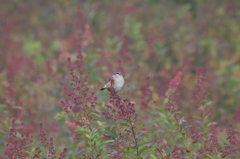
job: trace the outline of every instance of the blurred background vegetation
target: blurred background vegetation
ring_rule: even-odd
[[[91,71],[90,78],[92,88],[101,82],[105,83],[115,69],[123,70],[127,82],[120,93],[124,97],[128,97],[136,104],[139,115],[145,116],[152,108],[150,102],[148,106],[141,105],[141,101],[146,97],[145,83],[150,75],[150,88],[153,93],[153,100],[160,101],[164,98],[170,80],[176,75],[178,71],[182,71],[178,102],[181,110],[186,119],[190,119],[199,112],[199,105],[194,105],[193,91],[197,81],[197,68],[202,66],[206,79],[206,84],[209,89],[208,99],[213,101],[214,109],[211,116],[212,120],[218,122],[219,130],[224,132],[227,123],[232,122],[239,128],[239,119],[233,120],[233,116],[239,108],[240,100],[240,0],[213,0],[209,1],[203,0],[117,0],[113,1],[107,0],[96,1],[92,0],[60,0],[56,1],[38,0],[34,1],[30,0],[21,1],[17,0],[9,1],[3,0],[0,7],[0,103],[2,108],[1,115],[1,131],[0,144],[4,147],[5,132],[9,129],[12,117],[17,117],[18,111],[11,113],[3,111],[7,105],[21,106],[13,109],[21,109],[22,113],[19,118],[26,123],[32,132],[39,130],[39,123],[43,122],[48,133],[57,138],[56,144],[61,145],[74,142],[69,129],[63,122],[56,121],[55,116],[61,111],[60,102],[64,97],[63,92],[63,87],[68,85],[67,58],[75,59],[77,55],[77,40],[79,31],[76,24],[79,19],[77,7],[79,4],[84,15],[83,52],[85,65],[84,72]],[[108,99],[108,92],[98,92],[98,102],[99,106]],[[9,86],[14,92],[9,91]]]

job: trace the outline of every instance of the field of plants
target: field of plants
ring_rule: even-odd
[[[54,1],[42,0],[15,0],[11,1],[3,0],[0,6],[0,134],[0,159],[102,159],[206,159],[240,159],[240,0],[129,0],[73,0],[69,1],[63,0]],[[115,70],[121,71],[125,79],[125,83],[122,89],[116,92],[113,87],[100,91]]]

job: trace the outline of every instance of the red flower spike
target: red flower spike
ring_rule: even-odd
[[[29,138],[31,137],[29,129],[28,129],[26,124],[23,121],[21,124],[22,127],[18,130],[15,128],[15,120],[13,117],[12,122],[12,127],[10,130],[9,136],[8,140],[6,144],[6,148],[4,152],[4,155],[8,156],[8,158],[13,158],[13,156],[18,156],[19,158],[23,156],[25,156],[25,152],[21,150],[29,150],[33,145],[30,143],[34,142]],[[17,138],[17,132],[19,132],[21,137],[19,138]]]
[[[209,94],[209,90],[207,86],[206,85],[206,81],[207,81],[205,77],[204,78],[204,74],[202,68],[200,68],[202,67],[198,68],[197,77],[197,85],[195,86],[195,90],[193,92],[194,100],[196,105],[201,103],[202,100],[206,99],[207,95]]]
[[[121,120],[126,120],[130,119],[130,118],[135,116],[135,113],[134,104],[130,102],[128,101],[130,100],[126,99],[122,100],[120,96],[117,93],[113,87],[109,87],[108,90],[110,93],[110,99],[112,99],[108,102],[111,103],[111,107],[110,105],[106,105],[110,112],[102,112],[102,115],[105,115],[106,120],[107,119],[116,121]],[[110,113],[111,111],[111,115]]]
[[[180,70],[175,77],[169,82],[169,87],[171,88],[175,88],[179,85],[180,81],[180,77],[182,73]]]
[[[235,133],[236,135],[236,131],[234,131],[232,127],[232,123],[229,124],[230,127],[228,133],[228,137],[226,138],[229,142],[229,146],[227,143],[224,143],[224,144],[226,151],[222,150],[220,151],[224,153],[223,154],[222,156],[229,156],[231,159],[231,156],[235,156],[233,155],[238,151],[240,151],[240,147],[237,147],[236,138]]]
[[[152,95],[152,90],[150,88],[150,75],[149,77],[148,75],[147,80],[142,89],[143,91],[143,96],[141,97],[142,101],[141,99],[141,104],[143,108],[147,108],[148,104],[149,104],[151,103],[153,98]]]

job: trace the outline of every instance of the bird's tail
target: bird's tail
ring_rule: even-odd
[[[106,89],[106,85],[99,90],[103,90],[102,91]]]

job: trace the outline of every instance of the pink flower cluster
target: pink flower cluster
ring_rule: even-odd
[[[56,150],[54,149],[53,142],[53,137],[50,137],[50,142],[51,143],[47,142],[47,139],[45,131],[43,129],[43,124],[41,121],[40,126],[40,135],[39,133],[40,137],[40,140],[43,145],[44,145],[46,151],[47,148],[48,150],[48,158],[53,159],[57,158],[56,155]]]
[[[120,96],[117,93],[113,87],[111,87],[107,89],[110,93],[110,99],[112,99],[108,102],[111,104],[105,106],[111,111],[109,112],[102,112],[102,115],[105,115],[106,119],[112,120],[113,119],[115,121],[121,120],[125,120],[129,119],[133,116],[137,116],[137,113],[135,113],[135,109],[134,108],[135,104],[130,102],[128,99],[126,99],[122,100]],[[111,82],[113,83],[113,79]]]
[[[229,124],[230,127],[228,133],[228,137],[226,138],[229,142],[229,144],[225,143],[224,144],[226,151],[222,150],[220,151],[223,152],[223,155],[230,156],[231,159],[231,156],[234,156],[234,154],[236,151],[240,151],[240,147],[236,147],[237,143],[236,144],[236,139],[235,134],[237,133],[233,130],[232,125],[232,123]]]
[[[60,155],[59,159],[64,159],[66,156],[67,148],[64,148],[62,153]]]
[[[17,138],[17,130],[15,126],[15,119],[12,119],[12,127],[10,130],[9,136],[8,139],[6,146],[6,148],[4,152],[4,155],[8,156],[9,159],[25,157],[26,155],[25,150],[31,150],[29,149],[35,145],[30,144],[33,142],[32,138],[33,138],[32,134],[31,136],[29,130],[24,122],[23,121],[21,125],[22,127],[19,131],[21,135],[21,137],[19,138]]]
[[[169,112],[174,113],[174,117],[176,117],[176,112],[179,111],[179,106],[176,102],[174,98],[174,94],[170,94],[169,97],[167,105],[168,106],[167,109]]]
[[[126,34],[123,38],[122,43],[122,45],[119,51],[118,52],[121,57],[126,60],[129,61],[131,60],[131,57],[128,55],[129,51],[127,47],[127,37]]]
[[[94,91],[90,93],[89,90],[90,89],[87,85],[90,72],[88,72],[83,79],[79,78],[75,73],[74,71],[76,68],[75,66],[78,66],[79,60],[76,61],[75,65],[71,63],[71,61],[69,57],[68,62],[70,73],[70,74],[72,77],[71,81],[73,81],[70,84],[72,88],[72,91],[70,91],[65,88],[65,94],[67,94],[68,98],[70,101],[70,102],[66,100],[67,101],[61,101],[61,103],[64,108],[65,112],[67,112],[67,113],[71,111],[75,113],[77,113],[83,110],[92,109],[90,108],[95,108],[95,104],[97,104],[97,101],[98,97],[96,96]],[[81,70],[79,73],[81,77]],[[79,55],[78,59],[81,57]]]
[[[213,152],[217,147],[218,149],[218,140],[216,136],[216,132],[214,128],[214,125],[211,125],[210,134],[211,132],[211,134],[207,141],[207,151],[211,152],[212,154]]]
[[[169,82],[169,88],[170,86],[169,90],[170,92],[170,88],[174,88],[178,86],[180,81],[180,77],[182,73],[180,70],[175,77]]]
[[[240,122],[240,106],[238,110],[236,110],[236,111],[232,118],[234,121],[239,122]]]
[[[195,86],[195,90],[193,91],[195,104],[199,104],[200,102],[206,98],[209,93],[209,90],[207,86],[206,85],[207,80],[206,79],[204,76],[203,70],[200,66],[198,69],[197,76],[197,85]]]
[[[141,104],[143,108],[146,108],[148,105],[152,100],[153,99],[152,94],[152,90],[150,88],[150,76],[148,76],[147,79],[146,83],[144,84],[142,89],[143,91],[143,95],[141,97]]]

